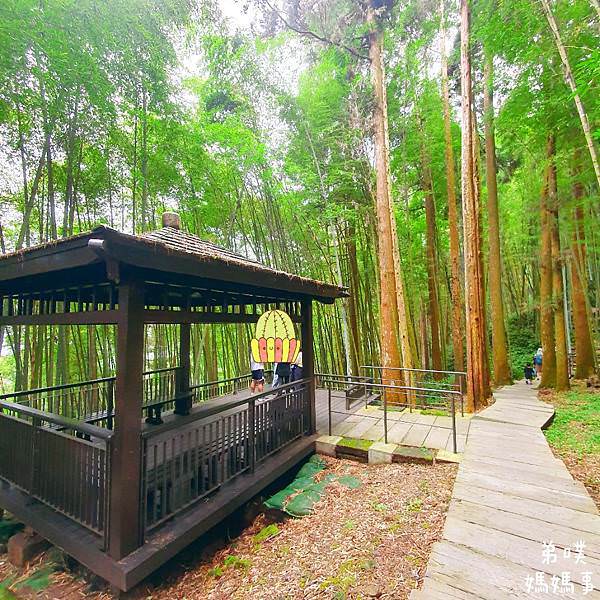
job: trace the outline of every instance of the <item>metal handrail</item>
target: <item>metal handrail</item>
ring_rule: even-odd
[[[42,388],[36,388],[28,390],[21,390],[0,395],[0,400],[12,397],[19,397],[32,394],[37,394],[55,391],[60,391],[66,389],[70,389],[87,385],[92,385],[106,382],[114,380],[114,375],[109,377],[101,378],[79,382],[64,384]]]
[[[461,403],[461,414],[463,410],[462,404],[463,396],[462,391],[454,390],[443,390],[432,388],[425,388],[387,384],[379,384],[367,381],[356,381],[356,383],[365,387],[365,398],[366,396],[366,388],[376,388],[384,390],[393,390],[417,392],[436,392],[450,397],[451,405],[450,414],[452,421],[453,452],[457,454],[456,408],[455,399],[456,396],[460,397]],[[318,374],[321,381],[326,384],[343,384],[348,385],[355,376],[329,376],[326,374]],[[388,428],[387,417],[388,409],[387,394],[383,393],[383,401],[384,441],[388,444]],[[328,392],[328,433],[332,436],[332,429],[331,416],[332,412],[331,405],[331,385],[327,386]],[[396,405],[410,407],[414,406],[409,402],[403,402]]]
[[[42,421],[54,424],[64,428],[68,429],[103,440],[108,440],[113,436],[113,431],[108,429],[102,428],[83,422],[63,417],[35,409],[21,404],[0,400],[0,411],[4,409]]]
[[[426,388],[407,386],[402,386],[390,384],[380,384],[368,382],[369,387],[375,387],[389,389],[409,390],[414,391],[436,392],[446,394],[462,396],[462,392],[455,390],[443,390],[432,388]],[[337,380],[320,373],[320,378],[323,378],[332,383],[349,383],[345,380]],[[346,377],[355,377],[353,376],[343,376]]]
[[[37,394],[75,388],[103,383],[116,380],[116,376],[111,376],[89,380],[46,387],[11,392],[0,395],[0,401],[10,397],[14,398],[32,394]],[[175,367],[169,367],[153,370],[143,371],[142,375],[148,375],[176,370],[181,367],[177,366]]]
[[[466,375],[466,372],[458,371],[441,370],[425,369],[410,368],[400,367],[389,367],[369,365],[363,365],[359,368],[363,369],[372,368],[370,369],[388,370],[392,370],[411,371],[415,372],[436,373],[448,374],[457,375]]]

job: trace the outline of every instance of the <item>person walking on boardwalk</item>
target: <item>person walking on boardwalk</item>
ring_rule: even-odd
[[[527,363],[524,368],[524,372],[526,383],[527,385],[531,385],[533,380],[536,376],[536,373],[534,369],[531,364],[532,363]]]
[[[533,360],[533,361],[535,368],[536,375],[536,379],[540,378],[541,376],[542,367],[543,351],[541,347],[540,346],[534,355]]]
[[[264,378],[264,363],[255,361],[251,352],[250,358],[251,378],[251,382],[250,387],[252,393],[259,393],[263,392],[265,379]]]
[[[291,371],[291,367],[289,362],[278,362],[275,371],[275,373],[277,376],[278,385],[284,385],[289,383],[290,379]]]
[[[291,366],[291,382],[297,381],[303,378],[303,371],[302,352],[300,351],[297,356],[295,361]]]

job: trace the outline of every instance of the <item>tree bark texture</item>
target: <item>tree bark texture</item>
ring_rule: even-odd
[[[571,244],[572,259],[571,264],[571,276],[573,323],[575,338],[575,369],[574,378],[579,379],[585,379],[595,373],[595,359],[588,296],[588,291],[586,271],[587,267],[587,255],[584,224],[585,215],[584,208],[582,204],[584,192],[580,177],[581,170],[579,152],[577,152],[575,158],[575,167],[573,175],[573,196],[575,201],[574,216],[574,225]]]
[[[471,412],[475,411],[486,405],[491,394],[489,366],[487,353],[484,278],[482,254],[481,213],[477,168],[475,133],[472,99],[472,89],[470,55],[470,10],[468,0],[461,0],[461,69],[462,127],[462,189],[465,256],[465,288],[466,316],[467,366],[466,388],[467,394],[466,409]]]
[[[541,339],[543,354],[541,382],[539,387],[548,388],[554,387],[556,383],[556,363],[554,319],[552,302],[553,290],[552,263],[552,247],[551,216],[549,208],[549,201],[548,197],[550,188],[551,168],[550,163],[546,170],[546,175],[541,197],[540,209],[541,231],[540,272],[540,321]],[[547,144],[547,158],[551,161],[554,156],[554,136],[549,136]]]
[[[497,175],[493,103],[493,57],[488,53],[485,58],[484,127],[485,133],[487,201],[489,251],[489,259],[488,272],[491,307],[492,341],[494,383],[499,386],[512,383],[512,379],[508,353],[508,343],[505,325],[504,307],[502,289],[502,273],[497,186]]]

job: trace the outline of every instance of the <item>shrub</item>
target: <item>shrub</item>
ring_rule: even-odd
[[[536,314],[533,310],[526,313],[511,316],[508,320],[507,327],[507,334],[509,342],[509,348],[511,369],[513,378],[518,379],[523,379],[523,369],[526,363],[531,363],[534,355],[540,344],[537,323]]]

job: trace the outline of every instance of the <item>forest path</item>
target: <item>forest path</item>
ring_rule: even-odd
[[[422,589],[411,592],[410,600],[536,598],[554,597],[600,599],[600,517],[597,507],[582,484],[574,480],[562,461],[554,456],[541,430],[553,417],[554,407],[537,400],[536,389],[521,382],[494,392],[496,402],[473,418],[463,460],[459,467],[442,539],[433,546]],[[577,546],[582,540],[586,544],[578,554]]]

